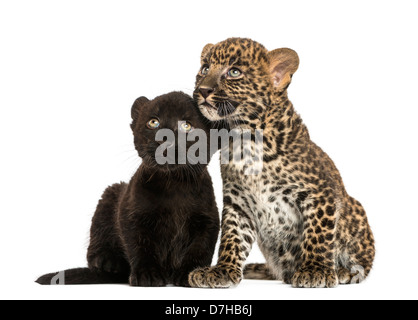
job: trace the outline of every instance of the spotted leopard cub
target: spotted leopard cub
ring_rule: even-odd
[[[222,126],[231,129],[263,130],[263,161],[262,172],[257,175],[246,175],[246,162],[232,162],[221,166],[224,188],[224,205],[221,242],[217,266],[195,270],[189,275],[189,284],[194,287],[229,287],[240,282],[243,277],[257,279],[277,279],[297,287],[334,287],[338,285],[359,282],[369,275],[375,255],[374,239],[362,204],[347,194],[338,170],[331,159],[311,140],[307,129],[288,98],[287,89],[299,65],[299,58],[293,50],[283,49],[268,51],[260,44],[248,39],[232,38],[215,45],[209,44],[203,50],[201,58],[202,67],[198,75],[194,96],[203,115],[217,127]],[[266,258],[266,265],[249,265],[244,269],[244,264],[255,240]]]

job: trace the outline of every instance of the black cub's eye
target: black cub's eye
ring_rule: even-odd
[[[188,122],[184,122],[182,123],[181,123],[180,127],[181,131],[188,133],[192,131],[193,131],[193,126]]]
[[[241,76],[242,74],[241,70],[240,70],[237,68],[232,68],[228,71],[227,75],[232,78],[237,78]]]
[[[209,71],[209,65],[204,65],[201,69],[201,74],[203,75],[207,75]]]
[[[152,130],[159,128],[160,124],[160,121],[158,119],[154,118],[152,119],[147,123],[147,127],[150,129],[154,129]]]

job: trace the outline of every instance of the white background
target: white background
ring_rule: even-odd
[[[417,126],[418,106],[417,89],[418,61],[416,1],[242,1],[27,1],[2,1],[0,5],[0,135],[1,142],[0,200],[0,297],[4,299],[85,299],[358,299],[417,298],[417,204]],[[130,107],[137,97],[144,95],[150,98],[175,90],[192,93],[201,50],[207,42],[215,43],[232,36],[251,37],[271,50],[281,47],[291,47],[299,53],[301,63],[289,91],[289,96],[310,130],[312,139],[332,157],[340,170],[349,193],[361,201],[365,207],[376,238],[377,254],[374,270],[364,284],[330,289],[295,289],[277,282],[244,281],[238,288],[223,290],[173,288],[132,288],[121,285],[62,287],[42,287],[32,282],[41,274],[84,265],[91,217],[102,191],[110,184],[129,179],[140,163],[133,147],[130,129]],[[215,158],[210,167],[221,209],[222,205],[221,183],[218,164]],[[254,249],[249,261],[264,261],[258,249]]]

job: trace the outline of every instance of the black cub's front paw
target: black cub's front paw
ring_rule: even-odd
[[[167,285],[167,281],[159,271],[154,269],[143,269],[132,273],[131,274],[129,278],[129,283],[131,286],[150,287],[161,287]]]
[[[175,274],[173,278],[173,283],[175,286],[186,287],[190,287],[189,281],[188,280],[189,276],[189,272],[184,273],[178,272],[180,273]]]

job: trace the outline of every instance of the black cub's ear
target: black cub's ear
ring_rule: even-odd
[[[131,117],[134,122],[137,120],[140,112],[140,110],[149,100],[145,97],[141,97],[137,99],[136,99],[132,107],[131,112]]]

